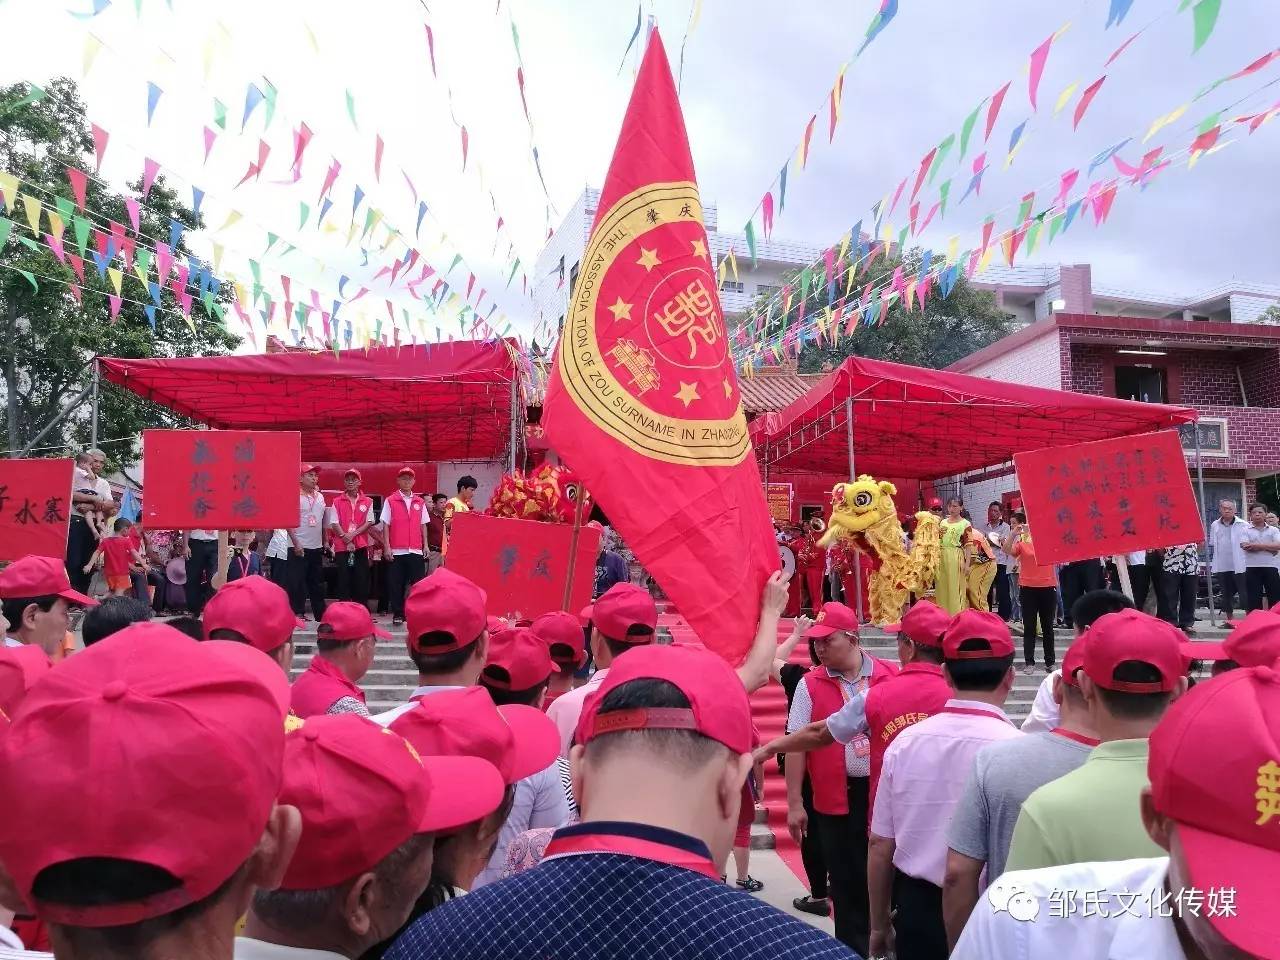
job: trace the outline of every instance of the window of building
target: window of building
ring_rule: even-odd
[[[720,283],[719,288],[721,291],[732,292],[741,294],[745,292],[745,285],[743,282],[726,279]]]
[[[1167,384],[1166,371],[1162,368],[1147,366],[1115,366],[1115,393],[1118,398],[1145,402],[1164,403],[1167,397]]]
[[[772,297],[778,294],[780,290],[780,286],[774,285],[758,284],[756,288],[756,292],[758,296]]]

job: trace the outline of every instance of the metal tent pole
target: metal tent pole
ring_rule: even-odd
[[[92,390],[91,397],[91,429],[90,448],[96,448],[98,443],[99,427],[100,366],[96,356],[93,361],[93,370],[91,386]]]
[[[511,399],[510,414],[511,418],[510,433],[510,460],[509,471],[513,474],[517,467],[517,433],[519,425],[517,416],[518,406],[518,375],[513,375],[511,386]]]
[[[846,434],[849,476],[850,483],[856,481],[857,477],[855,461],[853,408],[852,398],[846,398],[845,402],[846,424]],[[855,551],[855,568],[854,572],[855,594],[855,611],[860,620],[864,615],[864,609],[862,587],[862,575],[861,556],[860,552]]]
[[[22,448],[19,456],[25,457],[59,424],[71,413],[79,407],[94,392],[92,383],[64,405],[54,418]]]
[[[1208,537],[1204,524],[1206,508],[1202,455],[1198,422],[1193,425],[1200,510],[1199,517],[1201,523],[1202,541],[1205,545],[1208,553]],[[1206,562],[1205,571],[1208,604],[1211,624],[1217,626],[1215,603],[1212,594],[1213,585],[1210,564]]]

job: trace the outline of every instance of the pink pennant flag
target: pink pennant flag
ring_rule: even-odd
[[[1057,206],[1065,202],[1066,197],[1078,179],[1079,175],[1079,169],[1072,169],[1063,173],[1060,178],[1060,187],[1058,192],[1053,201],[1052,206]]]
[[[384,276],[388,275],[392,273],[392,267],[384,266],[374,274],[373,280],[377,280]],[[394,278],[392,278],[391,283],[394,283]]]
[[[128,237],[121,242],[121,256],[125,271],[132,270],[134,256],[136,249],[136,239]]]
[[[303,158],[305,152],[312,138],[313,133],[304,121],[295,133],[294,154],[292,166],[292,172],[295,183],[301,179]]]
[[[376,135],[375,142],[375,156],[374,160],[375,180],[380,182],[381,170],[384,148],[384,143],[383,139],[380,135]]]
[[[834,134],[840,115],[840,104],[843,90],[844,74],[843,69],[838,76],[829,97],[829,143],[833,142]]]
[[[832,283],[834,275],[835,253],[834,248],[828,247],[824,253],[824,266],[825,282],[829,285]]]
[[[73,253],[67,253],[67,259],[73,271],[82,284],[85,280],[83,260],[80,256]]]
[[[67,261],[62,239],[51,234],[45,234],[45,241],[59,261],[65,265]]]
[[[983,224],[981,248],[984,252],[989,246],[994,224],[994,219],[989,216]]]
[[[467,285],[466,297],[465,299],[469,301],[476,279],[474,273],[470,273]]]
[[[95,169],[95,174],[99,171],[108,145],[110,133],[96,124],[91,124],[92,137],[94,144],[96,162]]]
[[[271,149],[270,145],[264,140],[260,138],[259,145],[258,160],[256,165],[258,172],[255,178],[260,178],[262,172],[265,168],[266,161]]]
[[[1033,110],[1037,109],[1037,93],[1050,49],[1057,34],[1053,34],[1031,53],[1030,57],[1028,86],[1029,98]]]
[[[110,221],[109,224],[110,235],[114,242],[116,251],[120,251],[123,247],[125,236],[125,226],[115,221]]]
[[[177,296],[183,315],[189,317],[191,313],[193,299],[191,293],[184,291]]]
[[[810,150],[810,146],[816,121],[816,115],[813,115],[807,123],[803,137],[801,152],[801,168],[804,169],[806,165]]]
[[[285,300],[287,301],[291,301],[291,287],[292,279],[287,275],[281,274],[281,285]]]
[[[1128,38],[1113,52],[1104,65],[1104,69],[1112,64],[1139,35],[1143,31],[1139,31]]]
[[[245,174],[236,185],[234,189],[238,188],[243,185],[249,180],[260,174],[260,168],[251,161]]]
[[[191,267],[187,264],[182,264],[176,267],[174,280],[173,282],[175,293],[179,293],[187,287]]]
[[[122,302],[122,297],[109,293],[108,297],[110,308],[110,317],[113,321],[117,318],[121,308]]]
[[[128,197],[124,197],[124,204],[134,232],[137,235],[140,231],[140,203],[136,198]]]
[[[218,133],[206,125],[203,129],[204,151],[204,159],[203,161],[206,165]]]
[[[406,183],[411,191],[413,198],[413,203],[416,208],[419,202],[418,193],[415,186],[409,176],[407,172],[402,169],[402,174]]]
[[[1105,223],[1117,194],[1117,181],[1110,181],[1099,194],[1094,203],[1095,219],[1098,225]]]
[[[1210,149],[1216,144],[1221,132],[1221,124],[1218,124],[1207,131],[1201,134],[1194,140],[1190,146],[1191,152],[1204,151]]]
[[[926,215],[919,228],[920,232],[925,231],[940,208],[941,202],[939,201],[934,203]]]
[[[925,307],[927,299],[931,290],[934,275],[929,272],[919,283],[917,289],[917,295],[920,307],[923,311]]]
[[[525,90],[525,82],[522,68],[518,66],[516,78],[523,110],[526,120],[530,120]]]
[[[937,148],[935,146],[922,158],[914,185],[909,198],[910,201],[914,201],[937,152]]]
[[[79,305],[82,303],[82,291],[80,285],[72,282],[68,287],[73,297]]]
[[[912,202],[909,208],[909,231],[911,236],[915,236],[917,231],[917,222],[920,206],[919,202]]]
[[[886,215],[886,219],[891,218],[898,202],[902,194],[908,179],[904,177],[898,186],[894,194],[890,209]]]
[[[434,40],[432,28],[430,24],[424,24],[433,78],[438,78],[434,49]]]
[[[460,127],[460,132],[462,156],[462,168],[465,173],[469,144],[469,136],[466,128],[464,125]]]
[[[332,189],[341,170],[341,163],[334,157],[327,172],[319,195],[319,199],[323,199]]]
[[[767,240],[770,236],[773,228],[774,212],[774,200],[771,191],[767,191],[762,200],[762,224],[764,235]]]
[[[155,161],[149,158],[144,158],[144,167],[142,183],[142,194],[144,199],[147,198],[160,169],[160,165]]]
[[[1102,85],[1106,78],[1105,74],[1093,83],[1083,92],[1075,110],[1073,120],[1073,129],[1078,128],[1079,124]]]
[[[67,174],[68,178],[78,208],[82,211],[85,209],[87,189],[87,174],[75,167],[67,167]]]
[[[155,246],[155,263],[159,282],[163,284],[167,279],[173,262],[173,258],[168,244],[164,243],[157,243]]]
[[[986,120],[984,142],[988,140],[995,125],[1004,99],[1008,91],[1011,81],[1009,81],[994,94],[989,108]]]
[[[1260,57],[1244,68],[1229,76],[1224,78],[1222,82],[1226,82],[1237,79],[1260,70],[1273,60],[1280,56],[1280,49],[1276,49]]]
[[[966,279],[971,278],[975,275],[980,255],[979,251],[975,250],[970,253],[968,262],[966,266]]]

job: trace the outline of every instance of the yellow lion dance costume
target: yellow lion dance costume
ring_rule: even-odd
[[[940,554],[940,527],[938,519],[927,511],[916,514],[917,525],[911,553],[905,551],[903,531],[892,496],[897,490],[890,481],[876,481],[868,475],[861,475],[853,482],[836,485],[832,492],[832,514],[825,534],[818,545],[826,548],[837,539],[847,539],[856,548],[871,555],[877,566],[869,579],[869,610],[872,623],[881,625],[899,621],[909,593],[924,594],[933,587]]]

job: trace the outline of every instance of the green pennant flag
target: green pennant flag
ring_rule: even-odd
[[[44,98],[46,94],[42,88],[34,84],[28,83],[29,89],[24,96],[7,106],[4,112],[7,113],[17,110],[25,106],[38,102]]]
[[[506,286],[509,288],[520,264],[520,260],[518,258],[513,262]]]
[[[978,105],[964,121],[962,127],[960,141],[960,159],[963,159],[966,153],[970,138],[984,101]]]
[[[278,92],[274,85],[264,77],[265,94],[264,95],[265,110],[264,123],[264,130],[269,127],[272,121],[276,106]]]
[[[1216,111],[1208,116],[1202,121],[1197,130],[1198,135],[1202,135],[1219,124],[1222,111]]]
[[[940,218],[945,219],[950,187],[952,180],[949,178],[940,185],[939,190],[940,203],[939,212]]]
[[[358,129],[356,114],[354,96],[349,88],[345,92],[347,111],[353,126]]]
[[[1026,235],[1026,245],[1024,251],[1024,256],[1029,256],[1034,252],[1042,227],[1042,220],[1036,219],[1029,225]]]
[[[1193,55],[1202,47],[1214,30],[1220,12],[1221,0],[1198,0],[1192,11],[1194,30]]]
[[[20,234],[17,238],[19,242],[26,246],[32,251],[38,253],[42,252],[41,246],[33,240]]]
[[[224,305],[216,302],[213,302],[210,307],[219,322],[225,326],[225,313],[226,309]],[[211,293],[209,296],[212,297]]]
[[[804,267],[801,272],[799,279],[801,288],[800,299],[801,305],[807,299],[810,285],[812,281],[811,273],[809,267]]]
[[[38,293],[39,291],[39,285],[33,274],[29,271],[17,267],[17,272],[24,276],[31,285],[34,291]]]
[[[272,232],[268,232],[267,235],[268,239],[268,243],[264,253],[270,250],[279,240],[278,235]]]
[[[378,215],[373,208],[368,208],[366,215],[366,220],[361,235],[362,240],[370,231],[373,227],[375,220]]]
[[[756,241],[753,223],[750,220],[744,229],[744,233],[747,246],[752,258],[753,269],[757,266],[756,247]]]
[[[261,287],[261,266],[259,262],[253,259],[249,259],[249,266],[255,282],[255,287]]]
[[[144,248],[139,248],[136,253],[135,258],[135,272],[144,286],[147,284],[152,262],[152,255],[150,251]]]
[[[949,134],[938,146],[929,170],[927,182],[931,185],[937,172],[940,168],[945,158],[954,145],[955,141],[955,134]]]
[[[461,254],[455,254],[449,267],[445,272],[446,275],[450,274],[456,266],[460,263],[462,259]]]
[[[214,110],[214,122],[221,130],[225,131],[227,124],[227,109],[225,103],[215,98],[213,102]]]
[[[13,222],[6,218],[0,216],[0,250],[2,250],[11,234],[13,226]]]
[[[1034,201],[1034,197],[1028,196],[1023,199],[1020,206],[1016,221],[1017,224],[1021,224],[1026,221],[1032,205]]]
[[[520,49],[520,40],[517,28],[513,19],[511,22],[511,30],[514,44],[518,60],[521,56]]]
[[[306,202],[300,201],[299,205],[300,209],[300,222],[299,229],[303,228],[309,218],[310,211],[310,207]]]
[[[91,226],[88,220],[80,216],[74,215],[71,220],[73,231],[78,248],[82,257],[85,255],[88,239],[90,234]]]
[[[290,243],[286,243],[284,249],[281,254],[282,257],[296,251],[297,247]]]
[[[73,200],[59,196],[55,196],[55,204],[59,217],[66,223],[70,223],[74,215],[75,206]]]
[[[1065,218],[1065,214],[1060,212],[1051,219],[1049,225],[1049,232],[1048,243],[1052,244],[1057,235],[1061,230]]]
[[[212,317],[213,315],[213,310],[212,310],[214,301],[212,291],[206,290],[201,296],[201,300],[204,306],[207,316]]]
[[[905,250],[905,242],[908,234],[909,226],[905,226],[899,231],[898,242],[898,250],[900,256]]]

